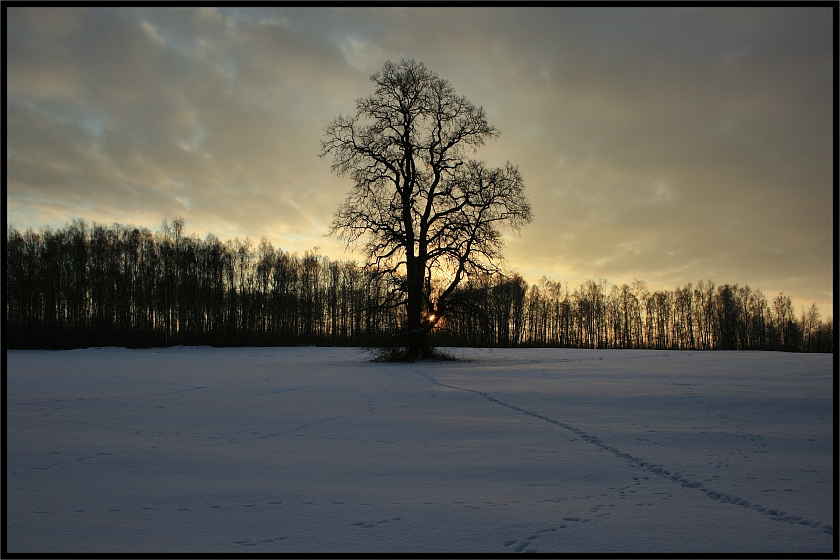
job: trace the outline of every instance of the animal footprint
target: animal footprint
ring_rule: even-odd
[[[535,540],[539,538],[541,534],[549,532],[555,532],[558,527],[551,527],[535,531],[526,538],[521,540],[514,539],[510,539],[503,542],[504,547],[510,547],[515,552],[535,553],[537,550],[531,546]],[[560,528],[565,528],[565,525],[561,525]]]
[[[527,547],[531,544],[531,542],[526,540],[525,541],[521,541],[517,542],[512,546],[512,550],[515,552],[521,552]]]
[[[250,540],[244,540],[234,541],[233,544],[250,547],[257,546],[261,544],[266,544],[278,541],[287,539],[289,537],[281,537],[276,537],[264,539],[258,541]]]
[[[353,526],[364,528],[370,528],[376,525],[383,524],[387,523],[391,521],[398,521],[402,519],[401,517],[394,517],[396,518],[385,519],[379,520],[373,523],[365,521],[358,521],[350,524]]]

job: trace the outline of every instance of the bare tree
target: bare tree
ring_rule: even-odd
[[[816,305],[814,302],[811,307],[806,311],[804,309],[801,322],[803,331],[803,350],[807,352],[814,351],[816,334],[818,333],[820,324],[820,314]]]
[[[531,211],[518,168],[508,163],[502,168],[488,169],[483,162],[464,158],[499,133],[488,123],[483,110],[455,93],[452,85],[415,60],[402,60],[398,63],[386,62],[382,70],[370,76],[376,90],[372,96],[358,100],[355,116],[340,116],[327,126],[320,156],[333,156],[332,171],[352,179],[355,185],[335,214],[330,231],[350,246],[363,240],[367,267],[391,276],[397,280],[406,319],[401,333],[405,359],[413,361],[428,351],[427,334],[450,309],[449,299],[466,274],[496,271],[503,243],[499,227],[504,224],[516,231],[531,220]],[[433,276],[442,288],[432,292]]]

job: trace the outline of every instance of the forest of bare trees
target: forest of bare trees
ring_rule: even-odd
[[[699,281],[696,286],[690,283],[671,291],[650,291],[644,281],[635,280],[631,285],[609,286],[604,280],[588,281],[573,289],[544,278],[531,287],[521,278],[484,277],[471,279],[461,291],[461,312],[449,320],[438,336],[440,342],[456,345],[505,347],[512,346],[596,348],[627,348],[717,350],[772,350],[818,352],[831,352],[833,347],[833,324],[831,320],[823,321],[815,304],[796,317],[789,297],[781,293],[769,303],[761,291],[750,287],[724,284],[717,286],[711,281]]]
[[[276,249],[267,241],[222,241],[210,234],[204,239],[185,234],[183,221],[178,219],[156,231],[117,224],[109,226],[75,220],[61,230],[7,230],[5,304],[8,348],[71,348],[110,345],[132,347],[187,345],[374,345],[403,324],[402,310],[389,299],[395,291],[387,277],[367,271],[352,261],[334,261],[308,251],[303,257]],[[757,288],[701,281],[666,291],[650,291],[642,280],[616,287],[601,279],[573,287],[545,279],[530,287],[520,276],[483,275],[469,277],[452,297],[453,311],[432,333],[435,344],[457,346],[767,350],[832,352],[834,339],[832,319],[823,320],[816,305],[797,313],[788,297],[781,293],[769,300]]]

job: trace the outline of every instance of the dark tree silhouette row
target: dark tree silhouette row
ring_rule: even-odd
[[[77,219],[63,229],[20,232],[11,227],[7,230],[5,311],[8,348],[73,348],[95,346],[143,347],[181,345],[289,345],[312,344],[367,346],[378,344],[404,324],[404,309],[392,295],[399,292],[387,277],[346,261],[333,261],[308,251],[303,257],[277,250],[264,240],[254,247],[249,239],[223,242],[211,234],[204,239],[185,234],[180,218],[155,232],[126,225],[91,225]],[[733,349],[831,352],[834,342],[832,321],[822,322],[816,305],[797,316],[788,297],[781,293],[769,303],[759,289],[701,282],[671,291],[649,291],[643,282],[608,287],[606,281],[589,281],[574,289],[546,279],[530,287],[521,277],[496,275],[472,276],[451,295],[452,311],[432,333],[434,344],[460,346],[554,346],[592,348]]]
[[[834,344],[833,324],[830,318],[823,323],[815,303],[797,318],[789,297],[781,293],[769,303],[761,291],[744,286],[724,284],[716,287],[713,281],[699,281],[695,287],[690,283],[673,291],[649,291],[645,282],[636,280],[630,285],[608,286],[605,280],[588,281],[571,291],[568,286],[543,278],[538,284],[530,286],[520,277],[507,278],[486,276],[472,279],[459,291],[459,312],[448,319],[445,330],[438,334],[439,342],[473,346],[520,346],[543,347],[687,349],[698,350],[764,350],[832,352]]]
[[[155,234],[144,228],[92,225],[76,220],[64,229],[19,232],[10,228],[7,235],[6,306],[9,348],[66,348],[112,345],[134,347],[185,345],[230,345],[365,344],[394,326],[395,315],[382,305],[388,290],[384,282],[352,263],[331,261],[309,252],[303,258],[277,250],[264,240],[255,248],[249,240],[223,242],[211,234],[203,240],[183,234],[183,220],[176,220]]]

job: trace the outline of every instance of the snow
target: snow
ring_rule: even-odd
[[[832,354],[542,349],[461,349],[452,351],[473,361],[454,363],[376,364],[349,348],[181,348],[142,350],[7,351],[7,541],[9,553],[437,552],[696,553],[835,553]]]

